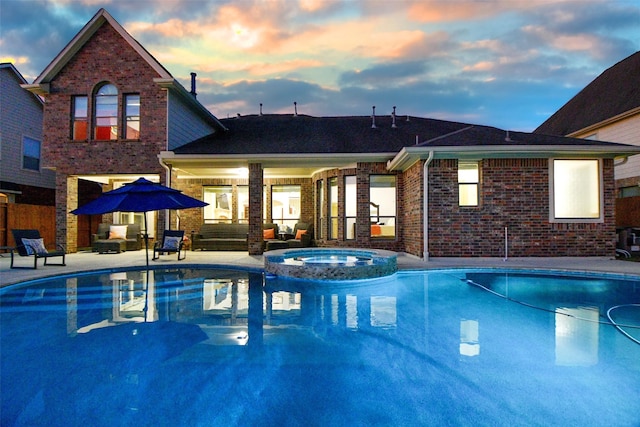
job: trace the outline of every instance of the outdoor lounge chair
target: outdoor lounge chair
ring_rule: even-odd
[[[44,265],[53,265],[66,266],[65,261],[65,257],[66,253],[65,248],[61,245],[57,245],[57,250],[49,252],[46,248],[38,230],[34,229],[11,229],[15,243],[15,250],[11,250],[11,259],[10,268],[31,268],[29,267],[14,267],[14,256],[16,251],[22,257],[26,257],[33,256],[34,260],[34,264],[33,269],[37,269],[37,262],[39,258],[44,258]],[[62,262],[58,264],[48,264],[48,259],[54,257],[62,257]]]
[[[294,248],[309,247],[312,245],[313,235],[313,227],[310,223],[299,222],[295,224],[293,232],[293,239],[287,239],[286,241],[289,248]]]
[[[155,242],[154,246],[153,259],[154,260],[158,259],[160,255],[174,253],[178,253],[178,260],[186,258],[186,249],[184,245],[184,230],[165,230],[163,234],[162,241]],[[182,251],[182,257],[180,256]]]

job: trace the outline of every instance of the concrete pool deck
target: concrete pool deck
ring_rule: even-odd
[[[529,258],[510,258],[505,261],[501,258],[431,258],[426,262],[412,255],[399,254],[397,260],[399,270],[423,270],[457,268],[496,268],[519,269],[538,269],[595,273],[610,273],[629,276],[635,279],[640,278],[640,263],[617,260],[611,257],[551,257]],[[43,265],[44,260],[38,260],[38,269],[10,269],[10,253],[0,255],[0,286],[18,283],[23,281],[77,272],[115,268],[145,266],[145,251],[141,251],[101,254],[89,251],[73,253],[66,256],[66,266]],[[175,265],[203,265],[227,267],[232,266],[261,269],[265,266],[263,256],[250,256],[246,252],[206,251],[188,251],[185,259],[178,262],[176,254],[165,255],[156,261],[151,261],[152,251],[149,251],[149,262],[152,267]],[[33,266],[33,259],[16,256],[15,266]],[[59,258],[55,258],[52,262],[58,262]]]

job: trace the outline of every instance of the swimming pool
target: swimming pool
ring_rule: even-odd
[[[388,278],[369,281],[322,282],[314,288],[307,280],[264,279],[260,272],[225,269],[155,269],[148,274],[135,270],[102,272],[35,281],[0,290],[1,425],[6,426],[97,426],[128,425],[189,426],[234,425],[280,426],[369,425],[587,425],[632,426],[640,423],[640,346],[610,325],[606,313],[616,306],[610,317],[634,338],[640,339],[640,307],[640,280],[623,280],[614,276],[536,274],[532,272],[485,270],[452,270],[398,273]]]

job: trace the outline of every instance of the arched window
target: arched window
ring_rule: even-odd
[[[115,86],[111,84],[105,84],[99,88],[95,95],[94,122],[94,138],[97,140],[116,140],[118,137],[118,92]]]

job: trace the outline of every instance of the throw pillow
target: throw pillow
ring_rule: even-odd
[[[181,238],[176,236],[168,236],[164,238],[164,244],[163,249],[172,250],[177,250],[179,247],[179,243],[180,245]]]
[[[296,237],[295,235],[295,240],[299,240],[301,239],[303,234],[306,234],[307,230],[297,230]]]
[[[122,226],[118,226],[112,225],[110,227],[109,235],[109,239],[126,239],[127,230],[127,226],[126,225]]]
[[[22,238],[22,242],[26,249],[28,255],[32,255],[35,253],[42,255],[43,254],[47,254],[48,252],[46,249],[42,238],[36,239],[30,239]]]
[[[275,230],[272,228],[267,229],[263,230],[263,239],[275,239]]]

